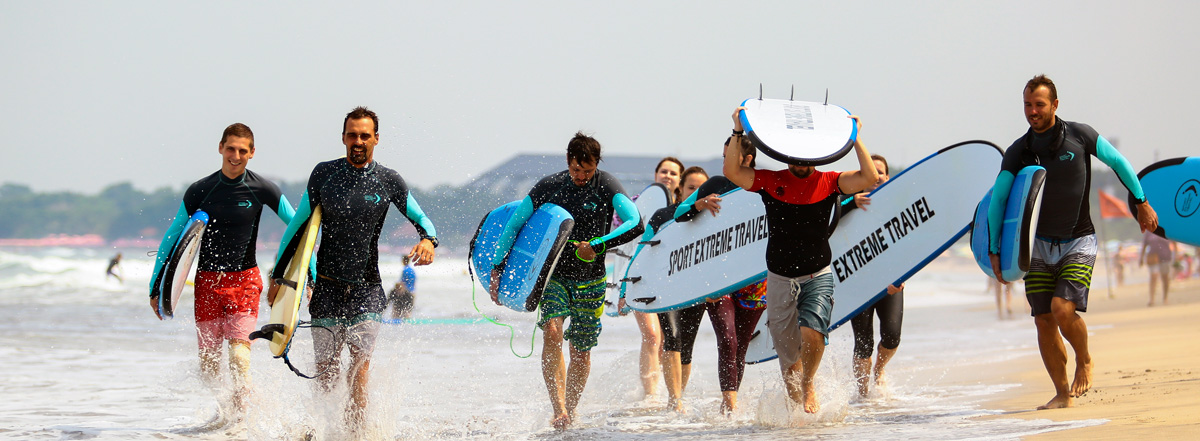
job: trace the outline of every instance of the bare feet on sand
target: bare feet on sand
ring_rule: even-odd
[[[1067,395],[1057,395],[1044,405],[1038,407],[1037,410],[1053,409],[1072,407],[1072,400],[1071,396]]]
[[[1091,370],[1092,366],[1091,362],[1083,363],[1077,363],[1077,368],[1071,390],[1071,397],[1081,397],[1089,391],[1092,383],[1092,379]]]
[[[804,411],[807,413],[813,414],[819,411],[820,406],[817,398],[814,384],[810,381],[806,384],[802,381],[802,392],[801,390]]]
[[[571,419],[568,414],[564,413],[557,416],[551,421],[553,427],[558,430],[564,430],[571,425]]]

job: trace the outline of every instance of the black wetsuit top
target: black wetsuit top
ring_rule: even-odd
[[[189,216],[199,210],[206,211],[210,219],[205,229],[199,254],[198,270],[203,271],[237,272],[257,266],[255,249],[257,241],[258,227],[263,207],[267,207],[279,214],[281,205],[287,205],[279,188],[275,184],[248,170],[239,179],[229,179],[219,171],[192,184],[184,194],[183,205]],[[286,211],[291,212],[291,207],[287,206]]]
[[[563,208],[574,217],[574,226],[569,237],[570,241],[587,241],[607,235],[610,231],[615,210],[614,199],[619,195],[628,200],[621,183],[606,171],[598,170],[593,178],[583,186],[575,185],[567,170],[543,178],[530,190],[529,195],[535,209],[545,203],[553,203]],[[626,243],[640,236],[644,230],[639,218],[638,224],[624,233],[604,241],[603,245],[592,244],[598,256],[591,262],[585,262],[575,257],[575,247],[571,245],[564,247],[554,271],[554,276],[577,281],[600,279],[606,276],[604,255],[608,249]]]
[[[766,256],[767,268],[772,273],[789,278],[813,274],[829,265],[832,257],[829,241],[828,224],[839,194],[838,183],[840,172],[827,172],[815,171],[807,178],[796,178],[788,169],[776,171],[757,170],[752,190],[760,195],[765,207],[768,223],[768,239]]]

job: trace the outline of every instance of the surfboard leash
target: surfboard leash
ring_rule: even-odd
[[[282,354],[278,356],[274,356],[274,358],[282,358],[288,368],[299,377],[311,380],[315,379],[327,373],[329,369],[322,370],[311,376],[305,374],[292,364],[288,355],[290,352],[290,346],[295,339],[293,337],[288,343]],[[270,340],[270,336],[275,332],[280,332],[282,335],[282,325],[266,325],[262,330],[253,332],[249,335],[251,340],[260,338]],[[310,321],[297,321],[296,328],[315,328]],[[314,326],[331,333],[333,332],[327,328],[320,326]],[[267,328],[273,326],[278,326],[280,330],[270,329]]]
[[[534,352],[536,348],[536,337],[537,327],[535,324],[531,339],[531,346],[530,353],[525,355],[518,354],[515,349],[515,344],[516,332],[513,326],[499,321],[483,313],[478,306],[476,300],[476,279],[474,278],[473,269],[468,259],[468,272],[471,278],[472,305],[479,315],[493,324],[508,328],[510,332],[510,350],[517,358],[529,358]]]

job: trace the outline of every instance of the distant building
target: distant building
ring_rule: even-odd
[[[512,200],[522,198],[541,177],[567,169],[564,154],[520,154],[486,172],[464,186],[477,192],[494,194],[502,200]],[[598,168],[615,176],[630,194],[636,194],[653,182],[654,167],[662,157],[625,156],[621,155],[604,155]],[[699,166],[711,175],[721,175],[722,159],[718,157],[704,160],[681,158],[686,167]]]

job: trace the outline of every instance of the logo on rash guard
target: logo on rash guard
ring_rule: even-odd
[[[251,201],[247,200],[245,201],[239,201],[237,204],[238,207],[246,208],[250,208],[254,205]]]
[[[1073,160],[1074,156],[1074,153],[1069,151],[1057,158],[1061,161],[1069,161]]]
[[[594,202],[588,202],[582,205],[583,209],[591,211],[595,211],[598,205]]]
[[[369,202],[372,202],[378,204],[383,199],[377,194],[373,194],[369,195],[364,195],[364,199]]]

